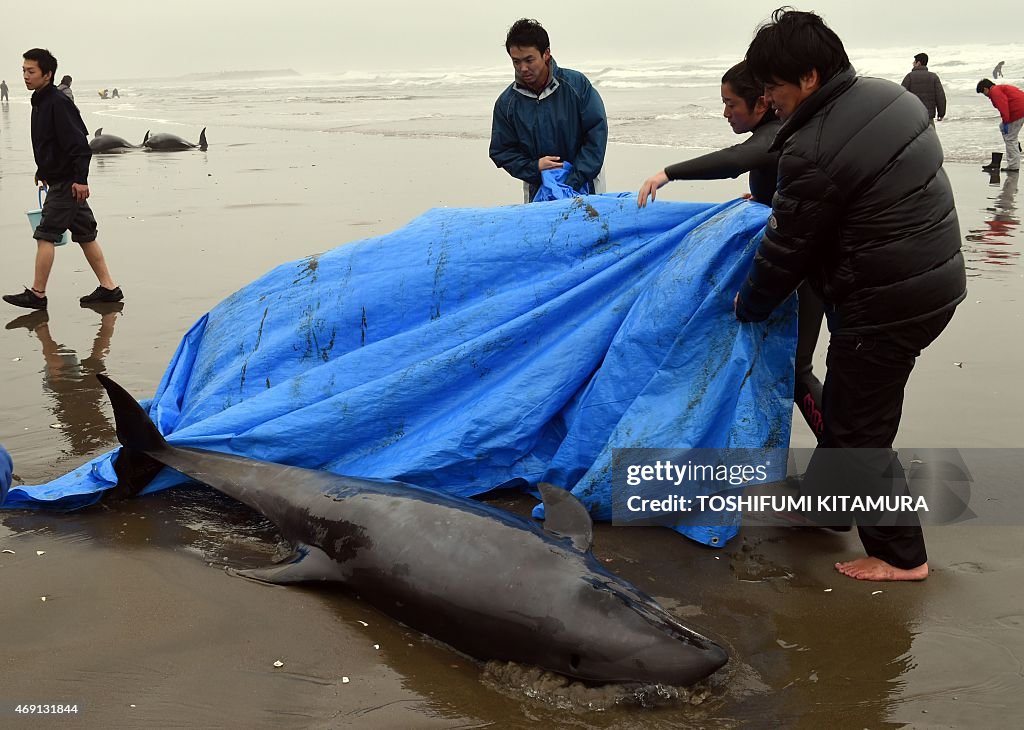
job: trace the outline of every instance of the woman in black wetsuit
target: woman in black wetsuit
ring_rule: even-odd
[[[645,207],[648,200],[655,201],[657,190],[672,180],[704,180],[734,178],[749,172],[750,199],[770,206],[776,189],[779,152],[769,150],[782,123],[764,100],[763,87],[757,84],[747,71],[745,62],[741,62],[728,70],[722,78],[721,91],[725,117],[736,134],[752,133],[750,137],[740,144],[669,166],[646,180],[638,193],[637,207]],[[821,382],[813,375],[812,360],[823,317],[823,306],[805,281],[799,288],[799,329],[795,366],[796,374],[794,399],[801,413],[816,436],[820,436],[823,429],[821,413]]]

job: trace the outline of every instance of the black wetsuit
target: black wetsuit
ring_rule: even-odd
[[[769,206],[776,189],[778,168],[779,150],[768,151],[782,123],[771,114],[766,114],[748,139],[739,144],[683,162],[677,163],[664,169],[669,180],[703,180],[733,178],[749,172],[749,188],[754,200]]]
[[[717,179],[734,178],[749,171],[749,187],[754,201],[770,206],[777,186],[779,150],[770,151],[775,136],[783,123],[769,112],[755,128],[751,136],[740,144],[667,167],[664,171],[670,180]],[[823,318],[823,303],[805,282],[799,288],[799,327],[795,366],[796,372],[794,398],[800,412],[816,437],[821,437],[824,429],[821,406],[822,383],[814,374],[812,361]]]

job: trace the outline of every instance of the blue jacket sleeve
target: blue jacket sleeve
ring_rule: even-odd
[[[13,466],[11,458],[6,450],[0,445],[0,504],[2,504],[10,487],[12,480]]]
[[[565,183],[574,189],[582,191],[585,185],[595,179],[603,167],[608,138],[608,126],[605,108],[599,93],[594,89],[589,80],[586,80],[580,95],[580,123],[583,136],[583,143],[576,159],[571,161],[574,168],[567,177]]]
[[[538,161],[521,148],[512,119],[511,105],[503,94],[499,97],[494,106],[489,156],[496,166],[505,169],[511,176],[534,185],[541,185],[541,177],[538,167]]]
[[[779,188],[773,200],[773,210],[745,282],[740,290],[735,315],[742,321],[762,321],[793,292],[821,260],[823,250],[838,238],[838,227],[842,211],[842,196],[829,177],[811,161],[794,155],[783,154],[779,166]]]

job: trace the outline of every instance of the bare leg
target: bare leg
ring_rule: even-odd
[[[37,251],[35,261],[35,266],[32,290],[39,298],[44,297],[49,276],[51,272],[55,256],[55,246],[53,242],[42,240],[37,240]]]
[[[112,279],[108,270],[104,255],[97,240],[80,244],[82,251],[86,258],[100,285],[106,289],[113,289],[117,286]]]
[[[872,557],[866,557],[850,561],[836,563],[835,567],[838,572],[858,580],[877,581],[920,581],[926,579],[930,573],[927,562],[914,568],[908,569],[897,568],[882,560]]]

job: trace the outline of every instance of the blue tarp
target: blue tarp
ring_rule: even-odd
[[[638,211],[634,197],[593,196],[495,209],[433,209],[398,231],[282,265],[221,302],[186,333],[146,409],[170,442],[357,476],[393,478],[463,496],[477,495],[516,476],[571,487],[598,519],[610,518],[611,447],[786,447],[791,423],[796,315],[794,297],[766,323],[742,324],[734,320],[732,302],[756,248],[769,208],[748,201],[714,204],[656,202]],[[73,509],[92,503],[116,481],[109,453],[47,484],[12,488],[4,507]],[[723,545],[737,527],[679,529],[700,542]],[[182,477],[165,469],[146,492],[182,482]]]

